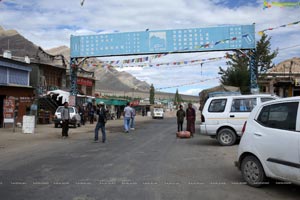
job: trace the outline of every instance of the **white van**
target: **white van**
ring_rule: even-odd
[[[159,118],[163,119],[164,117],[164,112],[163,108],[157,107],[156,106],[153,110],[153,114],[152,115],[153,119],[158,118]]]
[[[273,95],[263,94],[259,94],[257,95],[247,95],[229,96],[215,97],[209,98],[206,102],[202,111],[200,129],[200,134],[207,135],[217,139],[220,144],[224,146],[229,146],[234,144],[241,135],[241,131],[244,123],[247,119],[250,113],[255,106],[264,102],[272,100],[279,98]]]

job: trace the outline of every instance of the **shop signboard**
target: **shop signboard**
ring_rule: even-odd
[[[10,97],[11,98],[8,98],[4,99],[4,123],[14,123],[14,117],[15,103],[15,99]]]

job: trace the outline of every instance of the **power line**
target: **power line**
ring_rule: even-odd
[[[219,77],[215,77],[215,78],[204,79],[204,80],[192,82],[184,84],[177,85],[166,87],[160,88],[156,88],[156,90],[159,90],[172,88],[181,87],[191,85],[197,84],[208,81],[212,80],[219,79]]]
[[[288,47],[277,49],[281,51],[284,50],[289,49],[297,47],[300,47],[300,44],[299,44],[297,45],[296,45]]]

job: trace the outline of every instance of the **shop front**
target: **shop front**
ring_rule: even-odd
[[[23,115],[29,114],[30,110],[30,107],[33,102],[34,98],[34,89],[29,85],[29,81],[30,73],[32,68],[29,64],[5,58],[0,57],[0,127],[4,127],[4,125],[8,126],[12,126],[13,122],[17,123],[22,121]],[[11,119],[12,115],[12,109],[13,111],[13,119]]]

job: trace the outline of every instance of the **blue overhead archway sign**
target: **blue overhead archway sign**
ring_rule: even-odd
[[[223,26],[199,28],[165,30],[149,30],[137,32],[130,32],[90,35],[71,36],[70,42],[71,70],[71,95],[77,96],[77,71],[79,63],[77,59],[82,58],[97,57],[118,56],[152,54],[169,53],[181,53],[202,52],[219,51],[242,50],[248,50],[255,51],[255,24],[250,25],[239,25]],[[254,57],[251,55],[250,60],[251,91],[257,90],[257,83],[254,71]]]
[[[222,51],[240,49],[255,49],[255,30],[254,25],[236,25],[234,26],[224,26],[204,28],[179,29],[169,30],[160,30],[150,31],[134,32],[116,33],[92,35],[76,36],[71,36],[71,58],[90,57],[114,56],[127,55],[134,55],[151,54],[177,52],[180,53],[199,52],[208,51]]]

